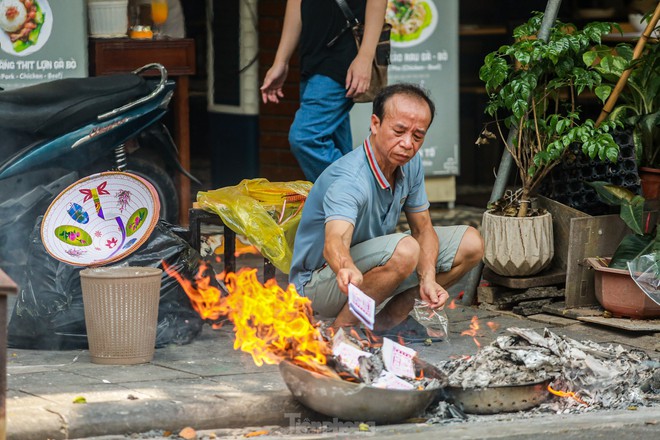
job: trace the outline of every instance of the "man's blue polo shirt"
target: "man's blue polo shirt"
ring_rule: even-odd
[[[298,292],[304,296],[303,286],[311,279],[312,272],[326,264],[323,254],[326,221],[341,219],[350,222],[354,226],[352,246],[376,237],[394,233],[402,210],[409,212],[420,212],[428,209],[429,205],[424,183],[424,172],[420,156],[417,154],[399,170],[393,192],[377,163],[370,144],[367,138],[362,148],[357,148],[330,165],[319,177],[314,184],[306,200],[296,235],[289,281],[294,284]]]

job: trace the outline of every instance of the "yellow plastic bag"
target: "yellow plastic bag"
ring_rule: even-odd
[[[238,234],[245,236],[252,244],[282,272],[288,274],[290,269],[295,235],[299,223],[303,205],[312,186],[312,182],[304,181],[280,182],[270,182],[262,177],[255,179],[244,179],[237,185],[204,192],[198,192],[197,199],[200,208],[218,214],[225,225]]]

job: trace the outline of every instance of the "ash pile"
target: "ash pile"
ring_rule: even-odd
[[[549,383],[547,396],[539,406],[524,412],[523,416],[544,413],[578,413],[603,409],[624,409],[639,406],[653,406],[660,403],[660,363],[641,350],[628,350],[619,345],[603,345],[590,341],[579,341],[553,333],[547,329],[541,334],[531,329],[509,328],[510,336],[500,336],[493,343],[480,349],[476,355],[443,362],[435,366],[448,375],[449,386],[467,389],[479,389],[526,384],[545,381]],[[450,403],[439,401],[439,405],[428,408],[426,416],[429,423],[444,423],[448,421],[464,420],[468,417]]]

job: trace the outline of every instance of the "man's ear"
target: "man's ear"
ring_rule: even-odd
[[[374,114],[371,115],[370,126],[370,130],[372,134],[376,134],[380,125],[381,122],[379,118]]]

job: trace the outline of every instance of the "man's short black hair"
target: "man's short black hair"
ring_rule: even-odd
[[[429,96],[426,90],[415,84],[409,83],[396,83],[385,87],[378,93],[373,102],[373,112],[382,122],[385,112],[385,105],[388,100],[395,95],[405,95],[425,101],[429,108],[431,116],[431,120],[429,124],[432,122],[435,114],[435,105]]]

